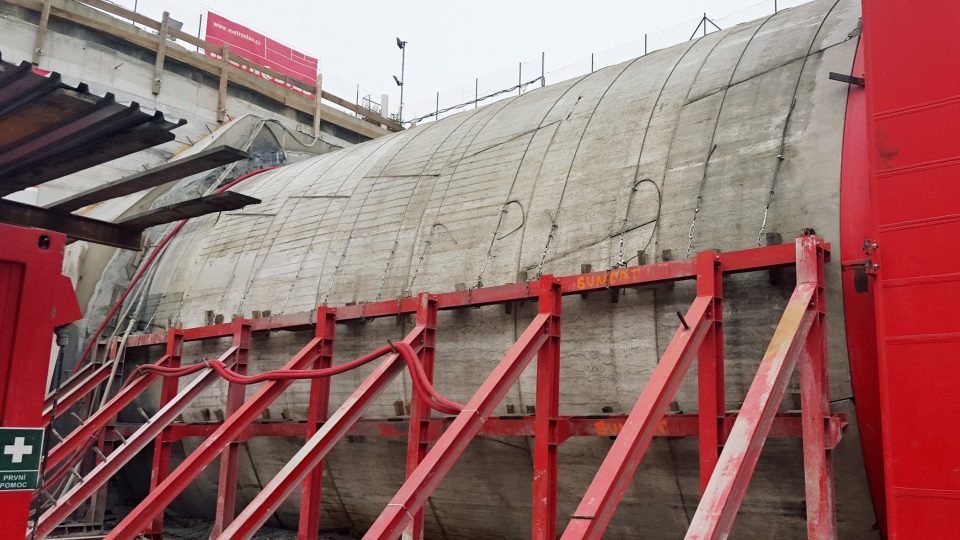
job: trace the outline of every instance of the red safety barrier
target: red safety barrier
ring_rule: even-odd
[[[43,514],[36,532],[46,535],[93,493],[138,449],[155,440],[150,494],[110,532],[108,538],[162,537],[164,509],[214,460],[221,458],[214,538],[251,538],[295,489],[302,488],[299,538],[315,538],[319,530],[323,460],[336,443],[348,434],[407,438],[406,481],[366,534],[366,538],[424,537],[423,505],[475,436],[533,436],[533,473],[532,538],[557,538],[558,446],[573,436],[617,437],[563,533],[563,538],[600,538],[654,436],[699,436],[702,498],[688,538],[719,538],[728,532],[766,437],[803,437],[809,532],[813,538],[835,538],[832,454],[846,420],[829,412],[825,363],[823,268],[830,247],[811,235],[786,245],[724,253],[704,252],[691,259],[513,284],[337,308],[321,307],[312,312],[227,323],[130,338],[127,348],[166,344],[166,352],[158,362],[141,366],[112,399],[51,451],[51,462],[69,465],[91,445],[120,444]],[[677,331],[629,415],[600,418],[561,416],[559,393],[562,296],[695,278],[698,294],[686,314],[679,314]],[[722,278],[726,274],[770,269],[796,265],[799,282],[739,414],[724,412]],[[537,299],[539,313],[465,405],[446,399],[432,386],[438,310]],[[236,514],[237,445],[255,436],[303,436],[306,443],[250,503]],[[334,366],[332,359],[336,322],[416,313],[416,326],[401,342],[385,345],[357,359]],[[315,337],[281,369],[247,375],[246,358],[253,333],[280,329],[299,330],[314,327]],[[173,421],[202,387],[221,377],[229,382],[225,419],[219,424],[180,424]],[[413,390],[408,422],[380,421],[361,416],[405,366],[410,371]],[[536,355],[536,414],[519,418],[492,417],[493,410]],[[307,421],[257,422],[264,410],[297,379],[311,380]],[[163,378],[159,411],[142,426],[107,425],[151,383]],[[329,418],[330,377],[380,359],[378,366]],[[699,413],[682,415],[664,415],[693,359],[698,359]],[[181,366],[183,342],[233,336],[233,347],[220,359]],[[802,407],[801,415],[776,414],[786,381],[799,364]],[[171,444],[186,437],[204,438],[177,468],[169,470]],[[67,390],[73,403],[103,370],[100,366],[84,369]],[[189,374],[199,374],[192,384],[180,390],[177,380]],[[245,401],[242,388],[253,383],[263,386]],[[431,409],[454,416],[431,417]]]

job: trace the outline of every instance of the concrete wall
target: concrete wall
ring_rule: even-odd
[[[229,315],[269,309],[275,314],[308,310],[319,303],[339,304],[394,298],[402,293],[514,282],[520,272],[577,273],[585,262],[600,270],[645,254],[648,261],[682,257],[707,247],[728,250],[754,247],[762,231],[780,233],[787,242],[808,226],[838,246],[839,178],[846,86],[827,80],[829,71],[848,72],[859,39],[859,2],[821,0],[593,73],[263,175],[240,189],[265,201],[257,208],[191,222],[160,263],[148,291],[154,318],[201,326],[206,310]],[[689,284],[624,292],[614,304],[607,294],[568,298],[564,306],[561,414],[623,413],[629,411],[677,325],[675,311],[685,309],[694,294]],[[530,440],[482,438],[475,441],[426,507],[430,538],[525,538],[530,533]],[[696,439],[655,440],[609,529],[608,538],[679,537],[698,502]],[[327,460],[323,527],[366,528],[402,482],[405,441],[349,438]],[[437,386],[450,398],[465,401],[535,313],[529,303],[507,315],[498,307],[442,313],[439,332]],[[777,286],[763,273],[726,279],[727,408],[737,410],[793,286],[789,275]],[[805,538],[802,457],[797,440],[770,440],[736,522],[736,538]],[[836,454],[841,537],[876,538],[853,416],[841,313],[838,262],[829,267],[830,385],[835,409],[851,414],[852,426]],[[560,447],[560,517],[569,516],[609,447],[609,439],[573,439]],[[240,481],[242,505],[299,448],[298,440],[250,440]],[[412,321],[391,319],[338,328],[337,360],[347,360],[409,330]],[[281,366],[309,337],[275,333],[254,340],[252,371]],[[217,472],[213,468],[182,497],[180,512],[212,514]],[[307,384],[297,383],[271,407],[271,416],[306,416]],[[532,370],[513,389],[497,412],[526,411],[536,392]],[[394,401],[409,402],[410,391],[404,374],[367,413],[374,417],[394,416]],[[184,417],[199,422],[223,410],[224,385],[205,394]],[[364,368],[335,378],[332,402],[340,403],[370,371]],[[676,398],[676,409],[689,413],[697,409],[694,368]],[[189,347],[190,357],[215,356],[225,344],[209,343]],[[280,524],[295,527],[295,496],[277,514]],[[794,410],[800,404],[795,382],[783,407]]]

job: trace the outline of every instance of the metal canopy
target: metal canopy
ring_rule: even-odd
[[[64,212],[71,212],[95,203],[126,195],[181,179],[194,174],[248,158],[249,154],[241,150],[228,146],[218,146],[188,157],[169,162],[159,166],[82,192],[45,206],[47,208]]]
[[[85,83],[72,87],[62,83],[59,73],[38,71],[28,61],[16,65],[0,59],[0,197],[173,140],[172,129],[184,125],[186,121],[170,122],[159,112],[149,113],[141,110],[137,103],[119,104],[110,92],[101,97],[90,94]],[[220,146],[83,192],[43,208],[0,198],[0,222],[64,232],[71,239],[88,241],[125,249],[140,250],[142,232],[149,227],[226,210],[235,210],[261,201],[239,193],[225,192],[188,200],[143,212],[114,223],[73,215],[69,212],[91,204],[154,187],[200,172],[248,158],[248,153],[228,146]]]
[[[85,83],[72,87],[63,83],[58,72],[44,73],[25,61],[18,65],[3,61],[0,56],[0,197],[133,153],[173,140],[171,130],[185,124],[185,120],[168,121],[162,113],[141,110],[139,103],[120,104],[110,92],[101,97],[90,94]]]

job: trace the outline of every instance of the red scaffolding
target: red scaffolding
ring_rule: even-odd
[[[333,446],[348,434],[407,437],[406,480],[364,538],[395,538],[406,532],[417,539],[423,536],[423,506],[475,436],[533,436],[534,497],[531,536],[537,539],[557,538],[557,447],[576,436],[617,436],[563,533],[563,538],[600,538],[654,436],[699,436],[702,498],[687,538],[723,538],[729,531],[766,437],[802,437],[810,538],[836,538],[831,451],[838,444],[845,419],[829,411],[824,321],[823,270],[830,247],[814,236],[804,236],[789,244],[724,253],[705,251],[690,259],[560,277],[544,276],[534,281],[335,308],[323,306],[314,311],[130,337],[127,348],[165,344],[166,352],[158,361],[138,371],[112,399],[51,450],[49,461],[64,470],[83,455],[95,440],[117,445],[42,514],[35,531],[41,536],[54,530],[142,448],[155,444],[150,494],[110,532],[108,538],[160,537],[164,509],[213,461],[221,457],[214,538],[250,538],[294,490],[302,489],[299,538],[316,538],[319,525],[323,461]],[[559,359],[563,295],[695,279],[696,297],[685,314],[679,314],[678,329],[628,416],[588,417],[561,416]],[[462,405],[447,401],[432,388],[438,311],[512,302],[536,299],[539,312],[468,401]],[[723,351],[723,275],[796,266],[797,284],[739,413],[724,412]],[[236,514],[236,450],[239,443],[255,436],[304,436],[305,444],[248,505]],[[383,347],[355,361],[333,366],[335,323],[415,313],[416,325],[400,343]],[[315,335],[280,371],[244,378],[252,333],[311,328]],[[363,418],[364,412],[406,365],[415,389],[408,424]],[[189,424],[175,421],[189,403],[221,375],[230,380],[225,418],[221,423]],[[312,378],[307,422],[261,422],[260,414],[298,378]],[[493,417],[494,410],[532,359],[536,358],[536,413],[526,417]],[[329,415],[330,375],[379,358],[378,366],[335,411]],[[116,414],[163,375],[159,410],[142,425],[117,425]],[[232,344],[216,361],[180,368],[183,342],[232,337]],[[699,413],[665,414],[694,358],[698,361]],[[72,404],[103,380],[101,365],[81,368],[60,398]],[[802,414],[777,414],[791,374],[799,365]],[[170,471],[170,444],[186,437],[204,437],[197,449]],[[262,379],[266,381],[252,397],[244,399],[242,384]],[[174,376],[199,374],[182,388]],[[431,408],[450,414],[434,417]]]

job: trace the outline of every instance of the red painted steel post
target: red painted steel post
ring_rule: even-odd
[[[826,333],[826,308],[824,290],[824,251],[814,242],[804,242],[798,249],[797,279],[798,283],[810,283],[816,287],[811,305],[815,312],[815,316],[799,359],[803,435],[802,440],[803,445],[808,538],[819,540],[831,540],[837,538],[833,459],[833,451],[826,446],[824,427],[830,416],[830,409]]]
[[[700,490],[702,494],[705,490],[719,457],[720,438],[719,433],[725,410],[723,310],[722,302],[723,290],[723,277],[719,259],[715,251],[697,253],[696,261],[698,274],[697,283],[697,296],[712,296],[711,312],[712,324],[708,329],[698,353],[698,395],[700,474]]]
[[[304,482],[301,495],[298,540],[315,540],[319,535],[322,495],[323,465],[322,460],[309,474]],[[312,369],[324,369],[332,366],[334,350],[334,341],[336,326],[336,309],[320,305],[316,312],[316,323],[315,338],[322,340],[318,354],[312,365]],[[306,438],[313,436],[328,416],[330,388],[330,377],[311,380]]]
[[[170,439],[171,426],[167,426],[156,439],[152,464],[150,487],[151,491],[157,487],[168,474],[172,447]],[[167,334],[167,345],[165,354],[168,359],[167,366],[174,368],[181,366],[183,345],[183,333],[181,329],[171,328]],[[179,378],[165,378],[162,382],[159,404],[160,409],[175,397],[179,390]],[[163,540],[163,514],[161,513],[152,521],[151,532],[147,535],[154,540]]]
[[[233,440],[226,447],[221,455],[215,521],[210,537],[216,537],[235,517],[237,477],[241,441]],[[236,349],[236,361],[234,370],[241,374],[246,374],[249,358],[249,352],[251,341],[251,322],[239,317],[232,322],[233,326],[232,344]],[[228,387],[225,408],[225,417],[231,416],[237,412],[244,403],[246,386],[232,383]]]
[[[479,432],[483,424],[516,381],[548,337],[548,324],[552,318],[550,311],[538,314],[459,413],[413,473],[404,483],[364,536],[365,539],[390,539],[398,537],[412,519],[412,514],[420,510],[471,441]]]
[[[686,540],[720,540],[728,536],[769,431],[816,314],[811,304],[816,294],[817,284],[798,282],[771,340],[725,444],[719,460],[686,535]],[[816,245],[819,241],[815,236],[805,236],[796,240],[797,266],[812,264],[804,258],[809,244]]]
[[[545,276],[540,279],[539,313],[551,315],[547,325],[548,337],[539,351],[537,360],[536,391],[536,406],[533,473],[532,540],[556,540],[558,468],[558,456],[559,436],[558,432],[560,365],[560,322],[562,307],[562,298],[559,285],[552,276]]]
[[[713,303],[713,296],[697,296],[687,313],[642,392],[576,510],[562,536],[566,540],[589,538],[596,539],[601,537],[612,517],[615,510],[639,465],[664,415],[706,334],[712,326],[709,312]]]
[[[430,438],[430,428],[432,411],[429,405],[421,399],[415,391],[411,400],[411,406],[406,465],[406,477],[410,476],[428,452],[431,443]],[[437,303],[436,296],[425,293],[420,293],[416,323],[424,327],[423,338],[423,346],[419,354],[428,381],[432,384],[434,371],[437,318]],[[423,538],[424,532],[424,513],[422,509],[414,515],[412,524],[407,531],[410,539],[419,540]]]

